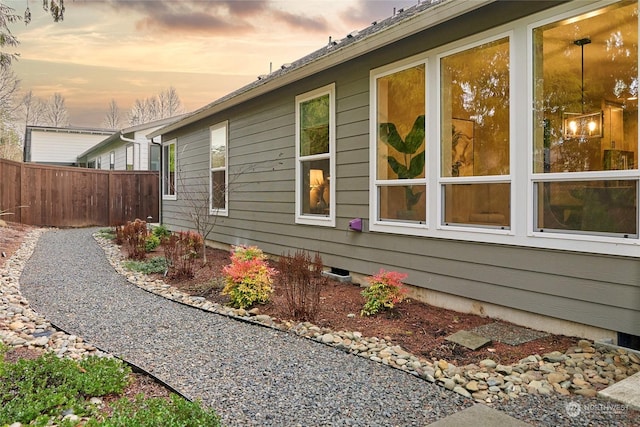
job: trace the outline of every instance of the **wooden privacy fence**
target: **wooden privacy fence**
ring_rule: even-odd
[[[9,161],[0,159],[0,211],[13,213],[1,217],[5,220],[38,226],[73,227],[118,225],[137,218],[146,220],[150,215],[155,222],[159,217],[159,179],[158,172],[142,171],[112,171],[81,168],[50,166]]]

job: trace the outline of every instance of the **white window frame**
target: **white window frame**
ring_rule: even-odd
[[[420,230],[428,230],[430,217],[429,213],[429,167],[430,169],[428,139],[426,130],[429,129],[428,121],[430,120],[429,95],[429,83],[427,79],[430,73],[427,55],[419,54],[370,71],[369,78],[371,100],[369,104],[369,135],[370,139],[369,150],[369,172],[370,182],[369,207],[370,229],[374,231],[380,231],[405,234],[421,234]],[[425,80],[425,152],[425,174],[424,178],[406,179],[378,179],[378,163],[377,159],[378,153],[378,83],[377,79],[415,67],[424,64]],[[424,222],[409,221],[405,222],[380,219],[378,214],[380,210],[379,201],[379,188],[394,185],[424,185],[426,189],[425,195],[426,211],[426,217]]]
[[[548,182],[561,182],[603,180],[635,180],[637,189],[636,200],[640,201],[640,168],[636,164],[636,169],[616,171],[599,171],[552,173],[535,173],[533,169],[534,161],[534,111],[531,107],[528,112],[528,186],[527,190],[529,206],[527,213],[527,236],[532,240],[541,241],[544,246],[570,250],[585,251],[586,242],[592,248],[589,252],[640,257],[640,229],[638,235],[626,237],[569,230],[565,231],[559,230],[539,231],[535,222],[536,218],[535,211],[537,204],[536,186]],[[606,0],[580,7],[560,6],[554,9],[556,13],[541,13],[527,28],[527,61],[528,99],[529,105],[534,105],[534,74],[533,65],[534,61],[533,38],[533,30],[548,24],[574,18],[616,3],[616,1]],[[638,133],[638,142],[640,148],[640,127]]]
[[[370,230],[412,235],[424,235],[424,231],[428,229],[432,217],[430,207],[430,195],[431,189],[428,183],[434,178],[430,171],[433,166],[430,160],[432,150],[430,146],[428,133],[433,119],[429,113],[432,109],[429,103],[429,80],[430,74],[428,56],[424,54],[419,54],[370,71],[370,157],[369,161],[370,165]],[[377,137],[378,133],[377,128],[377,79],[415,67],[420,65],[425,65],[425,177],[414,179],[393,179],[381,180],[377,178],[377,154],[378,144]],[[389,220],[379,219],[379,188],[394,185],[424,185],[426,189],[425,197],[426,209],[426,218],[424,222]]]
[[[336,120],[335,83],[330,84],[296,96],[295,101],[295,148],[296,152],[295,161],[295,223],[302,224],[331,227],[335,227],[336,223],[336,186],[335,151],[336,139],[335,134]],[[300,156],[300,146],[301,142],[300,127],[300,104],[310,100],[319,97],[329,95],[329,152],[307,156]],[[329,196],[329,216],[303,214],[302,194],[304,182],[302,179],[302,163],[308,161],[318,160],[329,159],[329,166],[330,170],[329,175],[331,178]]]
[[[600,9],[616,1],[603,0],[589,4],[577,2],[568,2],[503,25],[370,71],[370,140],[369,231],[376,232],[513,246],[625,256],[640,258],[640,238],[555,232],[534,232],[534,184],[539,181],[553,179],[552,174],[533,174],[533,101],[533,28]],[[511,226],[509,230],[487,228],[442,226],[442,199],[441,184],[449,179],[441,178],[440,139],[440,110],[441,106],[439,56],[510,35],[510,136]],[[427,62],[425,136],[427,142],[425,147],[427,184],[427,220],[425,225],[406,223],[377,221],[376,165],[376,76],[402,67],[423,58]],[[636,179],[640,193],[640,170],[616,171],[614,179]],[[593,172],[581,172],[574,175],[576,179],[597,178]],[[481,177],[488,181],[506,177]],[[567,179],[566,173],[557,179]]]
[[[451,230],[472,231],[486,233],[508,234],[513,235],[514,222],[516,213],[514,200],[516,195],[513,183],[515,139],[513,125],[514,103],[512,102],[514,93],[513,89],[514,69],[512,65],[514,59],[513,44],[513,32],[509,31],[484,38],[478,41],[468,43],[437,55],[437,75],[438,101],[439,105],[437,126],[438,130],[437,149],[438,174],[437,199],[438,204],[437,227],[443,230]],[[509,41],[509,96],[510,100],[509,111],[509,174],[500,175],[458,177],[444,177],[442,173],[442,163],[441,124],[442,114],[440,102],[442,98],[441,63],[443,58],[475,48],[505,38]],[[444,220],[445,205],[444,200],[444,188],[446,184],[494,184],[510,184],[510,226],[505,228],[470,224],[446,224]]]
[[[178,159],[177,141],[178,140],[174,139],[162,144],[162,159],[161,163],[162,177],[162,200],[177,200],[177,191]],[[165,149],[170,150],[168,147],[174,145],[174,166],[176,170],[174,170],[174,177],[173,182],[174,194],[169,194],[165,193],[166,183],[167,177],[169,171],[165,171],[165,161],[167,161],[165,154]]]
[[[228,136],[228,121],[224,121],[210,127],[209,160],[209,212],[211,215],[228,216],[229,194],[228,157],[228,153],[229,149],[228,144],[229,139]],[[211,150],[213,146],[213,132],[221,129],[224,129],[225,161],[225,167],[213,167],[211,163]],[[224,171],[225,175],[225,186],[224,190],[225,206],[224,208],[213,208],[213,195],[212,172]]]
[[[111,151],[109,154],[109,170],[115,170],[115,162],[116,160],[115,151]]]

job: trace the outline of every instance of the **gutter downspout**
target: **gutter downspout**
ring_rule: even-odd
[[[161,149],[160,150],[160,161],[159,180],[159,207],[158,205],[159,212],[159,216],[158,220],[159,224],[162,224],[162,153],[162,148],[161,143],[156,143],[153,138],[149,141],[155,145],[160,145]],[[138,153],[140,154],[140,150],[141,143],[133,139],[124,137],[122,131],[120,131],[120,139],[124,142],[128,142],[138,146]],[[140,168],[140,156],[138,154],[138,165]],[[134,167],[135,170],[135,164]]]
[[[141,143],[137,141],[134,139],[127,138],[123,136],[123,132],[121,129],[119,137],[123,142],[133,143],[135,148],[136,145],[138,148],[138,166],[140,169],[140,149]],[[134,163],[134,171],[135,169],[135,161]],[[125,167],[126,169],[126,164]]]
[[[159,216],[158,220],[159,224],[163,224],[162,216],[163,208],[162,210],[163,204],[163,198],[162,200],[163,192],[162,184],[163,164],[163,149],[162,142],[155,142],[153,137],[150,140],[152,144],[160,146],[160,155],[159,159],[160,163],[160,167],[158,172],[159,178]]]

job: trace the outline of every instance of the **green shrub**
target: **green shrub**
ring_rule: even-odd
[[[145,243],[145,248],[146,252],[150,252],[156,249],[160,244],[161,243],[160,238],[153,234],[151,234],[147,236]]]
[[[122,263],[129,270],[141,272],[145,274],[161,274],[165,273],[168,267],[167,260],[163,257],[154,257],[144,261],[139,261],[129,260]]]
[[[244,308],[249,307],[256,303],[265,303],[269,300],[270,295],[273,291],[271,287],[275,270],[267,266],[266,257],[260,249],[254,246],[249,247],[239,246],[235,246],[231,256],[231,264],[225,266],[223,270],[225,275],[225,287],[221,293],[229,295],[232,305],[239,308]]]
[[[220,426],[220,420],[214,411],[210,409],[204,409],[199,402],[190,402],[174,394],[170,401],[158,398],[145,399],[139,394],[133,402],[123,397],[113,404],[113,412],[108,419],[103,420],[100,425],[106,427],[198,427],[202,426],[213,427]]]
[[[395,304],[401,302],[404,298],[406,290],[401,281],[408,275],[400,273],[381,269],[379,273],[367,279],[371,285],[360,293],[366,298],[366,303],[361,311],[361,315],[371,315],[376,314],[381,310],[388,308],[393,308]]]
[[[152,232],[154,236],[158,237],[161,242],[167,239],[171,236],[171,232],[170,231],[167,227],[163,225],[160,225],[153,228]]]

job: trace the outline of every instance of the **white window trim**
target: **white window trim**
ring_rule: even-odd
[[[595,252],[640,257],[637,246],[640,246],[640,229],[637,236],[627,237],[611,236],[604,234],[589,234],[585,232],[563,232],[562,230],[538,231],[535,225],[536,193],[536,187],[537,183],[554,182],[567,182],[571,181],[625,179],[635,180],[637,185],[637,200],[640,201],[640,167],[634,170],[573,172],[561,173],[535,173],[533,169],[534,159],[533,149],[534,145],[533,137],[534,110],[530,108],[527,112],[528,123],[527,142],[529,148],[528,153],[528,171],[527,190],[529,206],[527,210],[527,235],[530,239],[543,241],[545,246],[558,246],[562,249],[567,248],[571,250],[584,251],[584,242],[589,242]],[[560,6],[554,9],[555,13],[540,13],[527,27],[527,76],[528,86],[527,99],[530,105],[534,105],[533,74],[534,52],[532,48],[533,42],[533,30],[551,23],[558,22],[591,12],[615,3],[616,1],[606,0],[580,7]],[[638,142],[640,147],[640,127],[638,133]]]
[[[336,116],[335,83],[330,84],[316,89],[312,91],[301,94],[295,97],[295,148],[296,152],[295,161],[295,224],[301,224],[331,227],[335,227],[336,223],[336,185],[337,181],[335,164],[336,128]],[[300,154],[300,128],[299,123],[301,103],[328,94],[329,96],[329,153],[325,153],[301,157]],[[331,181],[330,186],[329,216],[316,216],[302,213],[303,208],[301,200],[303,183],[301,179],[303,161],[329,159]]]
[[[514,202],[516,195],[515,187],[513,183],[515,141],[517,137],[514,131],[514,102],[512,102],[514,94],[514,69],[512,65],[514,60],[513,37],[513,31],[508,31],[467,43],[437,55],[436,67],[437,71],[435,77],[438,90],[437,101],[438,102],[436,127],[437,141],[441,141],[441,120],[442,116],[441,105],[441,62],[443,58],[489,43],[502,39],[508,39],[509,47],[509,95],[510,99],[509,116],[510,127],[509,132],[509,169],[510,173],[505,175],[476,176],[464,177],[442,177],[442,143],[436,144],[437,178],[436,196],[437,204],[437,222],[436,228],[443,230],[455,230],[504,235],[515,235],[516,206]],[[473,224],[444,224],[444,201],[443,188],[444,184],[462,184],[464,183],[474,184],[495,183],[505,183],[510,185],[510,226],[506,228],[483,226],[477,226]]]
[[[369,161],[370,169],[370,198],[369,205],[370,231],[377,231],[404,234],[412,234],[422,235],[421,230],[427,230],[432,217],[429,207],[429,196],[430,192],[429,183],[433,178],[430,174],[430,160],[432,151],[429,143],[428,132],[432,125],[433,118],[429,113],[431,106],[429,102],[429,78],[430,74],[428,56],[424,54],[420,54],[374,69],[370,71],[370,127],[369,131],[370,139],[369,151],[370,157]],[[425,138],[426,142],[425,147],[425,177],[416,179],[393,179],[383,180],[377,178],[377,149],[378,145],[377,136],[377,79],[420,65],[425,65]],[[379,205],[378,191],[380,187],[395,185],[425,185],[426,222],[406,222],[378,219]]]
[[[210,138],[209,149],[209,171],[208,175],[209,185],[209,212],[211,215],[224,216],[228,216],[229,212],[228,205],[229,207],[229,186],[228,163],[229,165],[228,156],[229,149],[228,124],[228,120],[209,127]],[[213,140],[211,136],[212,132],[221,129],[225,129],[225,166],[213,168],[211,164],[211,148]],[[223,169],[225,173],[225,186],[224,190],[225,194],[225,206],[223,209],[219,208],[212,208],[213,196],[213,187],[211,177],[212,172],[222,171]]]
[[[178,160],[177,140],[174,139],[162,144],[162,150],[161,156],[162,160],[161,163],[162,179],[162,200],[177,200],[177,196]],[[176,169],[174,172],[174,177],[173,181],[174,189],[174,195],[165,194],[165,182],[167,174],[164,169],[165,161],[165,147],[168,147],[172,145],[175,147],[174,152],[175,159],[174,160],[174,165]]]
[[[579,3],[569,2],[487,31],[406,59],[374,69],[370,71],[370,158],[369,213],[370,231],[406,235],[557,250],[625,256],[640,258],[640,238],[631,237],[627,238],[592,234],[534,232],[534,185],[536,181],[553,179],[552,174],[533,174],[533,64],[532,32],[535,27],[599,9],[616,1],[606,0],[583,6]],[[468,48],[475,44],[480,44],[506,36],[510,35],[510,149],[511,165],[510,169],[511,189],[511,229],[507,230],[435,225],[441,223],[441,213],[442,205],[440,187],[448,178],[440,178],[440,75],[438,55]],[[426,224],[418,224],[377,221],[376,166],[376,83],[375,78],[398,69],[422,58],[427,64],[426,97],[426,127],[427,219]],[[640,170],[616,172],[615,177],[636,179],[640,190]],[[586,176],[593,180],[604,175],[588,172]],[[581,178],[580,173],[575,173],[574,178]],[[567,174],[561,174],[564,180],[568,179]],[[438,152],[434,156],[434,147]]]

